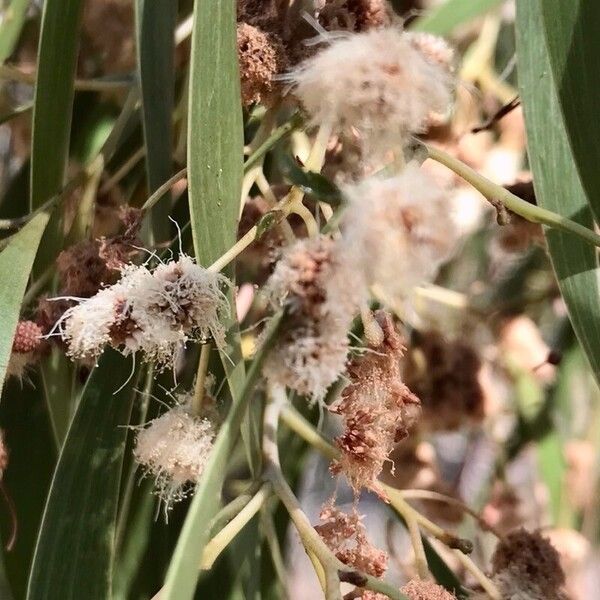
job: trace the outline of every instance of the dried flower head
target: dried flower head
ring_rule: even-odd
[[[367,538],[365,525],[354,506],[351,513],[345,513],[337,508],[331,500],[323,506],[320,515],[321,524],[317,525],[315,529],[332,552],[345,564],[375,577],[381,577],[386,571],[388,558],[387,553],[374,547]]]
[[[484,395],[478,378],[481,367],[481,361],[475,349],[467,342],[460,339],[448,340],[438,332],[433,330],[420,333],[416,336],[411,348],[404,372],[408,384],[421,399],[423,407],[423,424],[432,430],[455,430],[468,423],[480,422],[484,416]]]
[[[342,30],[356,32],[360,32],[390,24],[390,14],[385,0],[327,0],[318,13],[318,22],[328,31]]]
[[[32,321],[26,320],[18,321],[13,340],[11,353],[8,363],[6,372],[9,377],[14,377],[22,379],[27,367],[34,363],[39,353],[43,341],[42,336],[43,332],[39,325]]]
[[[159,417],[151,421],[137,434],[134,452],[135,459],[142,467],[147,475],[154,477],[156,481],[156,492],[169,508],[172,504],[184,498],[200,480],[211,451],[216,433],[214,423],[206,417],[192,415],[189,394],[178,397],[178,403]]]
[[[360,304],[364,290],[359,278],[355,278],[356,284],[352,289],[348,289],[349,271],[350,266],[334,241],[326,237],[298,241],[284,253],[268,283],[268,290],[275,302],[286,307],[289,321],[285,330],[265,363],[264,372],[269,379],[315,399],[321,399],[329,387],[344,371],[348,350],[348,332],[353,318]]]
[[[413,425],[419,413],[419,401],[404,384],[401,378],[400,363],[404,350],[401,339],[390,316],[380,310],[375,316],[383,331],[384,339],[378,346],[370,347],[366,353],[352,361],[348,368],[350,383],[343,391],[341,399],[330,407],[331,411],[342,416],[344,421],[344,433],[335,440],[342,456],[333,466],[333,472],[343,472],[353,489],[357,492],[364,486],[380,492],[376,481],[395,445],[408,435],[408,428]]]
[[[120,349],[125,355],[141,351],[145,359],[166,366],[173,365],[188,339],[203,340],[211,336],[220,347],[225,344],[225,331],[220,319],[228,307],[227,299],[219,287],[226,281],[223,276],[211,272],[198,265],[188,256],[182,255],[179,260],[161,264],[152,271],[144,266],[128,265],[123,269],[120,281],[66,311],[59,325],[63,338],[68,343],[68,354],[74,358],[97,358],[108,344]]]
[[[384,28],[361,33],[334,37],[328,46],[300,65],[288,78],[296,85],[294,91],[315,124],[330,123],[337,131],[355,127],[369,140],[366,146],[369,153],[399,147],[408,134],[424,131],[431,113],[446,113],[450,105],[452,80],[447,71],[427,59],[410,42],[402,32],[394,28]]]
[[[561,590],[565,583],[565,576],[561,566],[559,554],[549,541],[539,531],[529,532],[522,528],[509,534],[499,542],[492,559],[492,563],[494,578],[506,598],[525,598],[555,600],[564,600],[566,596]]]
[[[441,586],[432,582],[424,580],[417,580],[415,579],[410,581],[400,589],[401,593],[408,597],[411,600],[454,600],[457,598]]]
[[[244,23],[237,25],[237,43],[241,82],[242,101],[245,106],[260,102],[268,103],[278,87],[274,79],[275,76],[283,72],[287,67],[287,59],[284,46],[276,34],[263,31],[257,27]]]
[[[397,300],[406,297],[414,286],[434,280],[441,264],[448,260],[455,248],[458,235],[454,222],[448,212],[448,205],[444,193],[412,162],[401,174],[390,178],[371,177],[356,185],[345,186],[344,191],[349,203],[342,226],[348,249],[356,265],[365,275],[371,285],[378,285],[390,299]]]

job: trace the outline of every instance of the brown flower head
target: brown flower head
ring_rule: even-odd
[[[475,350],[467,343],[461,340],[448,341],[438,331],[428,331],[419,335],[412,346],[404,372],[407,383],[421,399],[423,407],[423,423],[434,430],[454,430],[469,422],[480,422],[484,416],[484,397],[478,378],[481,362]]]
[[[565,576],[561,566],[559,554],[547,538],[543,537],[539,531],[529,532],[522,528],[509,534],[499,542],[492,559],[493,574],[501,587],[511,591],[516,588],[533,591],[533,596],[551,600],[558,600],[565,597],[561,589],[565,583]]]
[[[287,68],[287,59],[284,47],[280,39],[276,34],[266,32],[252,25],[242,23],[237,25],[237,37],[238,55],[241,83],[242,100],[245,106],[260,102],[268,103],[273,95],[277,90],[277,85],[274,79],[276,75],[281,73]]]
[[[320,515],[321,524],[316,526],[316,530],[326,544],[342,563],[376,577],[381,577],[386,571],[388,558],[387,553],[374,547],[367,538],[365,526],[355,507],[351,513],[345,513],[335,506],[332,501],[325,504],[322,508]]]
[[[411,600],[455,600],[456,597],[441,586],[432,582],[423,580],[412,580],[402,587],[400,591]]]
[[[330,407],[331,411],[342,416],[344,420],[344,433],[335,440],[342,457],[332,466],[333,472],[343,472],[357,493],[363,486],[378,490],[376,480],[395,445],[408,435],[408,430],[414,423],[419,413],[419,400],[401,380],[400,361],[405,348],[389,314],[379,310],[375,316],[383,332],[383,341],[376,347],[372,347],[363,355],[354,359],[348,368],[350,383],[343,391],[341,400]]]
[[[339,30],[359,32],[391,24],[390,15],[385,0],[327,0],[325,4],[319,11],[318,21],[326,30],[331,31]]]

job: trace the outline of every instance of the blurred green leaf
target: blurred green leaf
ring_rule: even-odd
[[[0,64],[4,63],[13,53],[22,31],[26,18],[28,9],[30,4],[30,0],[13,0],[4,9],[0,26]]]
[[[37,74],[35,90],[32,129],[30,209],[38,208],[62,189],[68,161],[74,91],[74,80],[79,37],[78,32],[82,0],[45,0],[43,7],[37,65]],[[41,245],[42,251],[36,261],[34,271],[39,274],[53,262],[62,244],[62,232],[60,214],[58,210],[51,219]]]
[[[543,17],[539,0],[528,2],[517,3],[517,50],[521,96],[523,100],[527,130],[529,159],[533,171],[537,202],[541,206],[563,215],[588,227],[594,227],[585,192],[572,154],[559,105],[556,83],[551,70],[543,29],[540,25]],[[576,237],[554,230],[545,230],[553,266],[567,307],[572,325],[591,365],[597,380],[600,380],[600,314],[598,308],[599,289],[596,250]]]
[[[188,132],[188,192],[195,253],[199,264],[210,264],[232,245],[236,238],[243,170],[243,129],[238,70],[235,19],[236,15],[236,3],[232,0],[222,0],[218,2],[198,2],[195,7],[191,57]]]
[[[41,237],[49,219],[48,213],[42,212],[36,216],[11,238],[8,244],[0,253],[0,309],[0,393],[2,389],[11,352],[14,335],[19,317],[23,297]]]
[[[534,0],[539,19],[535,26],[539,32],[541,23],[544,29],[548,64],[552,73],[558,105],[563,117],[563,123],[571,148],[572,155],[589,202],[596,219],[600,221],[600,198],[597,193],[600,188],[600,148],[597,142],[600,137],[600,120],[596,117],[600,103],[600,87],[598,83],[598,64],[600,60],[600,40],[597,27],[600,22],[600,3],[592,0]]]
[[[422,536],[423,544],[428,566],[437,583],[454,594],[461,600],[469,597],[468,592],[463,588],[459,579],[452,570],[445,562],[433,547],[426,537]]]
[[[439,35],[448,35],[457,27],[500,5],[503,0],[447,0],[447,1],[432,9],[423,16],[416,19],[410,24],[409,29],[413,31],[420,31],[427,32]]]
[[[250,368],[241,393],[234,395],[232,404],[225,420],[221,426],[200,482],[197,488],[167,574],[165,584],[160,596],[161,600],[189,600],[193,598],[199,574],[199,564],[203,549],[208,540],[209,535],[208,524],[218,511],[221,501],[221,489],[226,474],[228,459],[239,433],[240,425],[246,409],[254,384],[260,373],[263,361],[281,321],[281,313],[271,319],[263,340],[263,345],[259,348]]]
[[[38,378],[35,373],[30,373],[24,383],[12,378],[5,383],[0,406],[0,424],[4,433],[4,440],[9,452],[9,463],[3,475],[3,483],[15,506],[18,525],[17,537],[13,549],[5,554],[4,561],[6,573],[16,599],[25,598],[30,567],[34,552],[39,528],[56,460],[55,446]],[[1,502],[0,519],[2,526],[2,540],[5,545],[13,534],[10,515]],[[0,590],[0,599],[4,597]]]
[[[115,391],[130,375],[130,362],[115,351],[109,349],[104,354],[85,387],[64,444],[55,473],[41,526],[28,588],[28,600],[55,598],[79,600],[83,598],[103,600],[111,597],[115,528],[123,454],[133,399],[135,383]]]
[[[325,202],[335,208],[341,204],[342,200],[342,195],[340,189],[332,182],[324,176],[319,173],[303,170],[294,158],[287,154],[281,154],[279,161],[280,169],[284,177],[291,183],[302,189],[305,193],[313,196],[319,200]]]
[[[136,22],[138,69],[142,103],[142,115],[146,156],[146,169],[149,193],[152,193],[172,175],[172,115],[174,100],[175,73],[174,68],[174,32],[177,14],[177,3],[172,0],[136,0]],[[168,239],[170,230],[168,216],[170,212],[169,193],[149,214],[144,224],[147,229],[147,238],[152,245]]]

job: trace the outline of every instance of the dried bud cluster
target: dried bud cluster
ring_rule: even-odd
[[[456,228],[448,212],[448,206],[444,193],[412,162],[398,176],[387,178],[371,177],[356,185],[347,186],[344,191],[349,203],[342,226],[348,249],[354,263],[366,275],[369,285],[378,285],[389,298],[396,301],[406,297],[415,285],[432,281],[436,275],[441,264],[449,259],[455,248],[458,235]]]
[[[26,320],[22,320],[17,323],[12,345],[12,349],[7,368],[7,375],[19,378],[22,378],[27,366],[34,362],[42,344],[42,330],[39,325],[32,321]]]
[[[342,30],[354,32],[360,32],[390,24],[391,20],[389,8],[384,0],[328,0],[318,12],[318,21],[327,31],[335,31]]]
[[[224,344],[224,329],[219,320],[228,307],[227,299],[220,288],[227,281],[221,275],[213,273],[196,264],[189,256],[182,255],[179,260],[161,264],[152,271],[144,266],[128,265],[123,269],[121,278],[116,284],[101,290],[97,294],[66,311],[58,325],[63,338],[67,342],[69,356],[79,359],[97,359],[107,344],[121,350],[125,355],[140,351],[146,360],[153,361],[165,366],[173,365],[179,353],[190,338],[202,340],[212,336],[218,346]]]
[[[358,129],[365,137],[367,153],[401,147],[409,134],[425,131],[431,114],[447,113],[452,100],[452,79],[447,69],[424,56],[405,34],[395,28],[389,27],[343,37],[335,37],[327,47],[308,59],[288,76],[295,85],[294,91],[315,124],[330,124],[338,131],[346,131],[352,127]]]
[[[407,383],[421,399],[423,407],[423,424],[434,430],[455,430],[468,423],[479,422],[484,418],[484,396],[478,377],[481,367],[481,361],[474,348],[466,342],[459,339],[451,341],[445,339],[438,331],[427,331],[416,336],[404,370]]]
[[[216,431],[214,419],[191,414],[191,396],[184,394],[178,397],[178,403],[159,417],[151,421],[137,434],[134,452],[135,459],[142,467],[147,475],[154,477],[156,481],[156,492],[165,503],[167,508],[187,495],[199,481],[211,452]]]
[[[522,528],[509,534],[499,542],[492,559],[494,580],[507,600],[515,598],[525,598],[535,600],[566,600],[567,596],[562,589],[565,583],[565,576],[561,566],[559,554],[548,539],[544,538],[539,531],[529,532]]]
[[[246,23],[240,23],[237,27],[237,44],[241,83],[242,101],[245,106],[261,102],[267,105],[277,87],[275,77],[287,68],[288,61],[284,45],[281,40],[276,34],[264,31],[257,27]]]
[[[351,514],[345,513],[335,506],[332,501],[325,504],[322,508],[320,515],[321,524],[314,527],[325,543],[336,556],[343,563],[375,577],[381,577],[386,571],[388,558],[387,553],[374,547],[369,541],[366,534],[366,529],[361,517],[354,507]]]
[[[376,481],[395,444],[407,436],[409,427],[414,423],[420,411],[419,400],[402,382],[400,364],[404,349],[401,339],[389,315],[381,310],[375,316],[384,333],[384,339],[380,345],[371,348],[363,355],[353,360],[348,369],[350,384],[343,390],[341,399],[330,407],[331,411],[342,416],[344,421],[344,433],[335,440],[342,456],[332,467],[334,472],[343,472],[356,493],[365,487],[380,491]]]
[[[268,283],[268,289],[277,303],[285,306],[289,320],[277,343],[277,347],[271,352],[264,367],[264,373],[268,379],[317,400],[322,398],[330,385],[341,375],[345,368],[348,349],[348,329],[364,295],[364,287],[355,276],[355,284],[350,290],[347,285],[353,274],[335,242],[328,237],[322,237],[299,241],[289,248],[278,263]]]
[[[438,584],[424,580],[415,580],[410,581],[399,590],[410,600],[455,600],[456,597]]]

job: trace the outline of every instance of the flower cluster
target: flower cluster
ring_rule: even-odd
[[[165,503],[167,510],[174,503],[184,498],[199,481],[211,452],[216,431],[215,419],[211,411],[205,411],[200,417],[191,413],[191,394],[183,394],[178,396],[176,404],[162,415],[151,421],[137,433],[134,451],[134,456],[146,474],[155,478],[155,491]]]
[[[349,347],[348,340],[348,331],[365,293],[359,278],[355,277],[356,284],[350,289],[347,285],[353,274],[338,244],[328,237],[321,237],[299,241],[287,249],[275,269],[267,285],[270,294],[278,305],[286,307],[288,322],[264,367],[264,373],[268,379],[317,400],[322,399],[328,388],[344,372]]]
[[[321,524],[314,527],[326,544],[342,563],[376,577],[381,577],[386,571],[388,558],[387,553],[374,547],[369,541],[366,534],[366,529],[361,517],[354,506],[352,513],[345,513],[334,505],[332,500],[322,507],[320,515]]]
[[[366,276],[369,284],[378,286],[388,298],[396,301],[405,298],[414,286],[432,281],[441,265],[451,257],[457,242],[456,229],[449,214],[445,195],[419,168],[415,163],[411,163],[398,175],[386,178],[374,176],[354,185],[347,186],[344,191],[349,203],[342,226],[348,252],[354,263]]]
[[[29,365],[35,361],[36,356],[40,349],[43,341],[42,336],[42,330],[38,324],[32,321],[26,320],[22,320],[18,322],[13,340],[11,353],[7,368],[7,375],[15,377],[22,378],[27,367]]]
[[[350,384],[342,391],[342,398],[330,407],[331,411],[342,416],[344,421],[344,433],[335,440],[342,457],[333,464],[333,472],[343,472],[356,492],[365,486],[382,493],[377,483],[377,478],[395,445],[408,435],[408,430],[414,423],[420,411],[419,399],[404,385],[401,376],[401,360],[404,350],[401,339],[389,315],[381,310],[375,316],[383,332],[383,341],[352,361],[348,369]]]
[[[493,572],[494,580],[503,594],[503,598],[508,599],[518,598],[554,600],[567,600],[567,596],[562,589],[565,583],[565,575],[561,566],[559,554],[548,539],[544,538],[539,531],[530,532],[521,528],[509,534],[499,542],[492,559]]]
[[[426,130],[432,115],[446,114],[451,106],[453,79],[448,68],[424,53],[415,40],[393,27],[386,27],[335,39],[328,46],[304,62],[288,76],[294,85],[294,92],[315,124],[332,126],[336,131],[347,132],[353,127],[365,135],[365,157],[378,150],[386,150],[403,146],[409,135]],[[353,65],[349,69],[342,65]]]
[[[128,265],[122,269],[121,280],[66,311],[58,325],[63,338],[67,342],[69,355],[76,359],[97,359],[108,344],[126,354],[141,352],[145,359],[166,366],[172,366],[188,339],[203,340],[211,336],[219,346],[223,346],[225,333],[220,319],[228,307],[227,300],[220,287],[227,281],[223,276],[211,272],[198,265],[189,256],[183,255],[177,260],[161,264],[152,270],[144,266]]]

